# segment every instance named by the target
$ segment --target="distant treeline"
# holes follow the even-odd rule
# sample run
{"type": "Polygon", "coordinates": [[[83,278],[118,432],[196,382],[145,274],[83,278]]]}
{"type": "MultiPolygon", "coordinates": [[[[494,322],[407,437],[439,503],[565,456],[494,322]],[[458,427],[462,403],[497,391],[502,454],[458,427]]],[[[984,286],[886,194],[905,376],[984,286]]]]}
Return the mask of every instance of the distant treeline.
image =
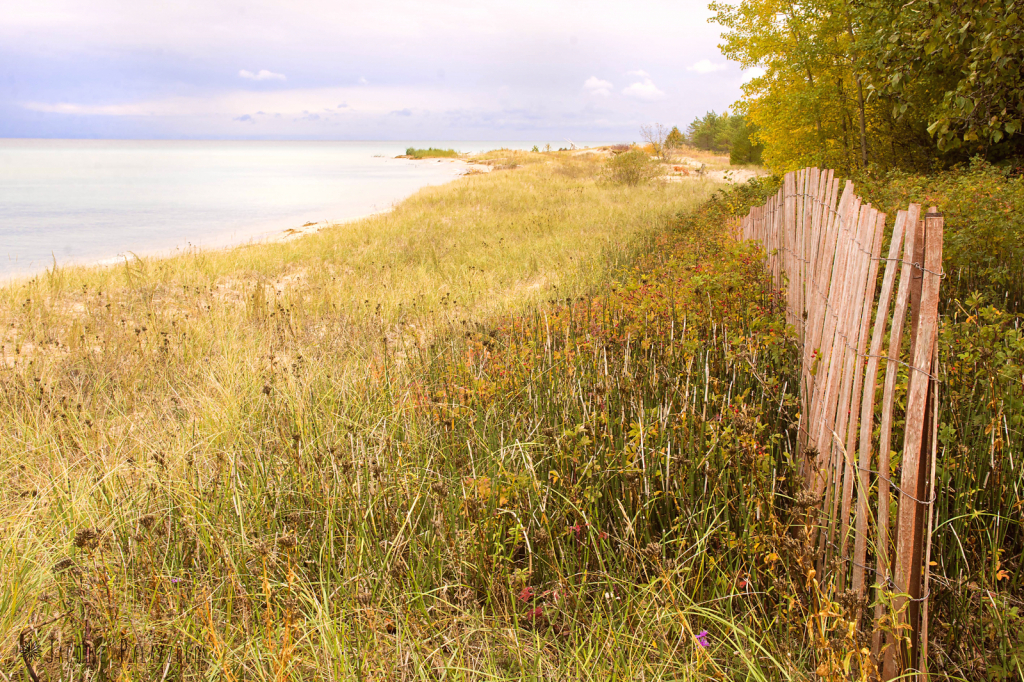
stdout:
{"type": "MultiPolygon", "coordinates": [[[[743,115],[730,115],[727,111],[721,114],[711,111],[702,117],[694,119],[687,128],[685,139],[688,144],[699,149],[730,154],[731,164],[761,164],[763,146],[751,139],[757,131],[755,126],[751,125],[743,115]]],[[[677,128],[673,128],[670,137],[674,133],[682,137],[677,128]]]]}
{"type": "Polygon", "coordinates": [[[668,151],[688,145],[695,148],[722,154],[729,153],[731,164],[761,164],[762,145],[756,139],[756,127],[750,124],[743,116],[731,115],[726,111],[721,114],[711,111],[690,123],[684,135],[676,125],[670,129],[657,123],[641,126],[641,135],[646,143],[649,152],[662,156],[668,151]]]}

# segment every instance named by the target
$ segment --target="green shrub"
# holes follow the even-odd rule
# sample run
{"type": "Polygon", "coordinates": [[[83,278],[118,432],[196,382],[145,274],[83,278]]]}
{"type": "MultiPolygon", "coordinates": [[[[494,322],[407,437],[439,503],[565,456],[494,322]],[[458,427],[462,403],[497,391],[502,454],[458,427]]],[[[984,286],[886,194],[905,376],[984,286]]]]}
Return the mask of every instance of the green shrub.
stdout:
{"type": "Polygon", "coordinates": [[[650,181],[658,174],[657,164],[653,162],[647,153],[640,149],[634,149],[614,156],[609,160],[608,165],[610,179],[614,182],[634,186],[650,181]]]}
{"type": "Polygon", "coordinates": [[[406,151],[406,156],[419,159],[426,158],[437,158],[441,157],[445,158],[458,157],[458,152],[452,149],[438,149],[434,148],[422,149],[418,149],[410,147],[406,151]]]}
{"type": "Polygon", "coordinates": [[[948,275],[943,284],[943,298],[965,300],[976,290],[1011,312],[1024,312],[1024,181],[1024,177],[976,158],[970,166],[930,175],[893,171],[880,175],[867,174],[854,179],[865,199],[893,217],[896,211],[911,202],[921,203],[924,208],[935,204],[944,215],[944,270],[948,275]]]}

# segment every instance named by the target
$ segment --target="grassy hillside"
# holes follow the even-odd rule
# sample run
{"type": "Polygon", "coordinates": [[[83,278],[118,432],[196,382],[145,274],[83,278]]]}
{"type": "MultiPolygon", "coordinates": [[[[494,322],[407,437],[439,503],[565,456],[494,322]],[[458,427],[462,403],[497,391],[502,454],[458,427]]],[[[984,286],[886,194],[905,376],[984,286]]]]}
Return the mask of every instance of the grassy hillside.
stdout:
{"type": "MultiPolygon", "coordinates": [[[[536,422],[500,435],[445,438],[467,414],[463,365],[484,329],[493,330],[525,313],[544,316],[550,301],[592,296],[628,253],[624,246],[664,230],[677,212],[693,208],[712,188],[704,183],[621,186],[605,181],[600,161],[551,155],[521,169],[474,176],[417,194],[392,213],[285,243],[130,262],[119,267],[60,269],[0,290],[0,422],[0,572],[0,671],[16,680],[28,674],[17,652],[22,634],[30,662],[51,679],[88,668],[144,679],[322,679],[412,676],[415,670],[486,671],[515,678],[527,668],[554,671],[588,665],[610,641],[579,625],[565,654],[549,655],[547,642],[564,643],[566,635],[526,628],[515,608],[524,588],[556,590],[557,565],[524,558],[505,522],[532,523],[498,494],[500,476],[539,442],[536,422]]],[[[552,506],[542,525],[522,525],[526,533],[546,532],[553,548],[565,543],[568,518],[552,506]]],[[[640,612],[632,612],[607,632],[626,632],[640,612]]],[[[560,572],[578,588],[576,567],[560,572]]]]}

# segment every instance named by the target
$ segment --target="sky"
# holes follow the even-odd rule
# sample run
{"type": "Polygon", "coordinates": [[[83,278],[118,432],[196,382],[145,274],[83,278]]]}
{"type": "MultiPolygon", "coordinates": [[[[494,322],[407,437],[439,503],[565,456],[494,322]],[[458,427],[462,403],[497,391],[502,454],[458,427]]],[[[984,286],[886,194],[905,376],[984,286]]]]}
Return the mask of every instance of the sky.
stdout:
{"type": "Polygon", "coordinates": [[[721,112],[738,99],[745,74],[718,52],[719,26],[708,23],[707,0],[604,2],[573,0],[278,0],[5,0],[0,15],[0,138],[447,140],[543,140],[636,141],[642,124],[686,125],[709,110],[721,112]]]}

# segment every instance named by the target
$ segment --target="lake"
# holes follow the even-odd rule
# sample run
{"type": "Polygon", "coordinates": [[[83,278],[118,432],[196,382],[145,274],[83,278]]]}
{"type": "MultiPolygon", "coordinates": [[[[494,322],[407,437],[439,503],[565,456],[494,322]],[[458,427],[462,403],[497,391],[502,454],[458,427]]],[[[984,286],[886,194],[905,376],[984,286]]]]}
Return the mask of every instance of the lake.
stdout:
{"type": "Polygon", "coordinates": [[[56,264],[104,262],[134,255],[169,254],[189,247],[210,248],[243,243],[311,222],[340,222],[387,209],[424,186],[445,183],[465,172],[465,165],[448,161],[394,159],[409,146],[452,148],[469,153],[504,147],[526,149],[545,142],[369,142],[23,140],[0,140],[0,280],[36,272],[56,264]]]}

